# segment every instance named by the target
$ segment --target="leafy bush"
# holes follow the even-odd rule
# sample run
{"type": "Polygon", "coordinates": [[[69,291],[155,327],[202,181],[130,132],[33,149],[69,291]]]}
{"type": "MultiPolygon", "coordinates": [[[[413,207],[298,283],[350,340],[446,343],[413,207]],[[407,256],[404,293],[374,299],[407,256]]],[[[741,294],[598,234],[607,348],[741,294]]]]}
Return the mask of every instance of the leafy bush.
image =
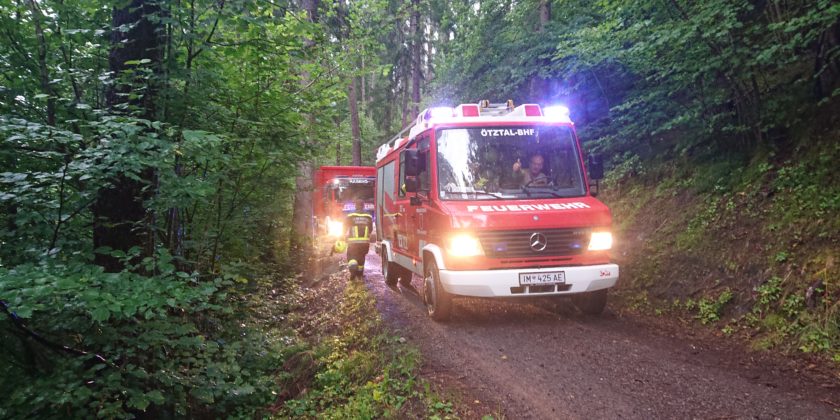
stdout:
{"type": "Polygon", "coordinates": [[[219,415],[240,411],[250,414],[271,402],[278,390],[271,373],[280,362],[285,346],[281,341],[270,340],[257,329],[238,327],[230,305],[224,302],[232,282],[220,280],[201,281],[193,274],[175,271],[171,261],[162,257],[156,268],[166,275],[144,276],[130,272],[104,273],[100,267],[84,264],[47,263],[38,265],[21,265],[11,269],[0,269],[0,294],[6,298],[10,309],[25,328],[56,344],[73,348],[73,352],[46,348],[18,327],[7,326],[3,333],[3,341],[12,345],[2,356],[6,367],[0,400],[4,417],[25,418],[35,414],[43,418],[71,413],[76,417],[99,417],[126,418],[145,412],[156,416],[219,415]]]}
{"type": "Polygon", "coordinates": [[[733,294],[729,289],[725,289],[716,299],[704,298],[700,299],[697,303],[697,307],[698,313],[696,318],[700,320],[702,324],[708,324],[716,322],[719,320],[723,307],[732,300],[733,294]]]}

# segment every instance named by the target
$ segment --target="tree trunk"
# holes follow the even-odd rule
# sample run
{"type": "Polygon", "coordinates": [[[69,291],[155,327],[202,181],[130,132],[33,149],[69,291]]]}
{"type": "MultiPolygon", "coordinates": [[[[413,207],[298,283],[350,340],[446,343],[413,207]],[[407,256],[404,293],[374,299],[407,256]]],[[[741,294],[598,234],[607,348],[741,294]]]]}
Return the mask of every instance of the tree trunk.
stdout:
{"type": "Polygon", "coordinates": [[[543,33],[545,30],[545,28],[551,18],[551,0],[540,0],[539,7],[539,21],[538,32],[543,33]]]}
{"type": "MultiPolygon", "coordinates": [[[[312,236],[314,232],[312,198],[313,185],[312,181],[314,173],[312,161],[301,161],[298,165],[298,176],[295,181],[296,186],[292,219],[293,234],[290,239],[290,255],[298,256],[297,260],[300,268],[307,268],[312,252],[312,236]]],[[[318,22],[318,0],[303,0],[300,5],[307,14],[307,19],[313,23],[318,22]]],[[[307,86],[310,81],[309,73],[303,73],[300,82],[301,86],[307,86]]],[[[310,39],[304,39],[304,48],[312,48],[316,44],[310,39]]],[[[307,129],[306,143],[311,145],[312,139],[309,126],[307,129]]],[[[310,115],[306,119],[311,127],[314,122],[310,115]]]]}
{"type": "Polygon", "coordinates": [[[427,19],[428,37],[428,41],[426,45],[426,80],[433,80],[433,76],[434,72],[433,64],[435,56],[435,35],[437,31],[438,25],[430,17],[427,19]]]}
{"type": "Polygon", "coordinates": [[[336,142],[336,156],[335,165],[337,166],[341,166],[341,142],[340,137],[336,142]]]}
{"type": "Polygon", "coordinates": [[[420,0],[411,0],[412,7],[410,20],[411,46],[411,60],[412,82],[412,96],[411,115],[415,116],[419,114],[420,101],[421,67],[422,39],[422,35],[419,27],[420,23],[420,0]]]}
{"type": "MultiPolygon", "coordinates": [[[[530,84],[531,97],[527,101],[540,102],[544,104],[551,99],[548,80],[538,73],[536,73],[531,77],[530,84]]],[[[544,33],[551,17],[551,0],[540,0],[539,5],[539,20],[537,28],[537,33],[544,33]]],[[[548,60],[538,60],[535,67],[542,68],[549,64],[548,60]]]]}
{"type": "Polygon", "coordinates": [[[390,137],[391,133],[392,121],[391,121],[393,117],[392,110],[396,105],[396,98],[393,94],[391,89],[389,88],[385,96],[385,105],[384,114],[381,126],[381,130],[385,135],[386,137],[390,137]]]}
{"type": "Polygon", "coordinates": [[[348,88],[348,101],[351,120],[352,140],[352,165],[357,166],[361,166],[361,135],[356,93],[355,78],[350,78],[350,82],[348,88]]]}
{"type": "Polygon", "coordinates": [[[47,113],[46,118],[48,126],[55,126],[55,96],[50,86],[50,78],[47,63],[47,47],[42,25],[43,14],[34,0],[28,0],[27,4],[33,16],[33,23],[38,43],[38,59],[39,73],[42,92],[47,95],[47,113]]]}
{"type": "MultiPolygon", "coordinates": [[[[361,166],[361,136],[358,106],[358,99],[356,83],[356,77],[348,77],[349,81],[347,89],[347,97],[349,110],[351,121],[352,143],[352,152],[351,150],[352,165],[357,166],[361,166]]],[[[338,6],[337,15],[339,23],[338,34],[339,41],[342,45],[342,48],[345,53],[351,53],[345,44],[345,40],[349,38],[350,26],[346,18],[348,12],[345,0],[338,0],[338,6]]],[[[364,88],[362,91],[362,100],[364,100],[364,88]]],[[[362,79],[362,86],[364,86],[364,79],[362,79]]],[[[362,68],[364,65],[364,61],[362,61],[362,68]]]]}
{"type": "Polygon", "coordinates": [[[401,129],[406,127],[410,120],[409,115],[409,95],[408,91],[409,91],[407,83],[408,83],[407,77],[406,77],[402,93],[402,101],[401,105],[402,119],[401,129]]]}
{"type": "Polygon", "coordinates": [[[305,268],[307,262],[312,253],[312,236],[314,232],[312,217],[313,217],[312,196],[313,185],[312,181],[314,173],[312,163],[308,161],[301,161],[298,166],[298,176],[295,181],[296,189],[294,197],[294,207],[292,220],[292,224],[294,231],[290,243],[290,255],[298,255],[299,268],[305,268]]]}
{"type": "Polygon", "coordinates": [[[365,59],[363,54],[361,60],[361,75],[360,79],[361,83],[361,97],[362,109],[366,114],[368,101],[367,92],[367,76],[365,70],[365,59]]]}
{"type": "MultiPolygon", "coordinates": [[[[109,56],[109,67],[115,79],[111,89],[107,93],[107,103],[112,112],[124,112],[123,104],[137,109],[142,118],[153,119],[155,114],[154,102],[155,98],[154,80],[146,80],[140,75],[131,75],[125,71],[138,68],[125,63],[131,61],[144,62],[156,75],[160,71],[161,53],[160,25],[156,15],[160,13],[159,3],[153,1],[133,0],[122,8],[114,8],[112,17],[111,50],[109,56]],[[149,84],[141,98],[129,101],[126,95],[141,84],[149,84]],[[124,32],[115,28],[129,28],[124,32]]],[[[94,214],[93,237],[94,248],[105,247],[126,252],[135,247],[141,247],[143,255],[150,255],[154,248],[154,237],[150,226],[151,216],[144,207],[144,201],[150,198],[153,192],[152,188],[144,188],[153,183],[154,173],[151,169],[140,170],[140,181],[119,174],[109,187],[100,189],[92,209],[94,214]]],[[[97,254],[94,262],[109,272],[121,271],[124,267],[119,259],[107,255],[97,254]]]]}

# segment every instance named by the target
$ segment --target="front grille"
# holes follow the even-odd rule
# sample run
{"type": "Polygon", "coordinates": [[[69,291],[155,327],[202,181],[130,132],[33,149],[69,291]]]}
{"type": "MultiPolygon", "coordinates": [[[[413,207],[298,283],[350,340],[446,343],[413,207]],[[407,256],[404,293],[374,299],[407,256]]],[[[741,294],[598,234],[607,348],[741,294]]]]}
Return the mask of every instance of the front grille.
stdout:
{"type": "Polygon", "coordinates": [[[491,231],[479,232],[478,236],[486,256],[493,258],[546,257],[553,256],[568,256],[581,254],[588,245],[589,229],[571,229],[522,230],[502,231],[491,231]],[[544,249],[540,251],[531,248],[531,238],[535,233],[543,235],[546,244],[544,249]]]}

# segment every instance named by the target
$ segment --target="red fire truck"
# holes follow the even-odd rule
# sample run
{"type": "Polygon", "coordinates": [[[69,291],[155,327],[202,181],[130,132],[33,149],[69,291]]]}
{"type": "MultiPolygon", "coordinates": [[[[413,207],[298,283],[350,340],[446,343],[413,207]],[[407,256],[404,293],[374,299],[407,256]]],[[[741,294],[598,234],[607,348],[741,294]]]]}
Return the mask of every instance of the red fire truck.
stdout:
{"type": "Polygon", "coordinates": [[[313,214],[318,234],[339,237],[343,235],[343,224],[345,216],[355,210],[355,200],[362,199],[365,203],[365,211],[373,213],[374,207],[375,168],[358,166],[321,166],[315,173],[313,199],[313,214]]]}
{"type": "Polygon", "coordinates": [[[381,258],[386,283],[410,282],[414,273],[423,277],[423,298],[430,316],[439,322],[449,318],[454,296],[496,297],[570,296],[577,307],[587,314],[600,314],[606,305],[607,289],[618,283],[619,267],[611,262],[612,233],[610,209],[595,198],[598,180],[604,176],[601,161],[595,154],[589,158],[589,178],[585,172],[583,154],[566,106],[544,107],[537,105],[489,104],[485,101],[478,104],[462,104],[455,108],[429,108],[420,113],[411,126],[378,149],[376,167],[377,250],[381,258]]]}

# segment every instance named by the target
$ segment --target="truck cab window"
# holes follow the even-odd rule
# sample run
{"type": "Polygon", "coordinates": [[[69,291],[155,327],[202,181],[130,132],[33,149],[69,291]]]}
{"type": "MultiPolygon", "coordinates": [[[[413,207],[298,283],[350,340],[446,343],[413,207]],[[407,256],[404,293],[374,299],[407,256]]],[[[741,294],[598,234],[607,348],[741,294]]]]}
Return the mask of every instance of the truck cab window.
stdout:
{"type": "Polygon", "coordinates": [[[425,149],[419,153],[419,158],[422,163],[421,170],[417,177],[419,184],[419,191],[424,193],[428,193],[431,189],[431,182],[430,171],[428,170],[431,166],[431,154],[429,149],[425,149]]]}
{"type": "Polygon", "coordinates": [[[546,197],[573,197],[582,196],[586,193],[576,142],[570,128],[561,126],[525,126],[506,128],[462,128],[437,130],[438,185],[441,198],[449,200],[500,199],[524,199],[546,197]]]}

